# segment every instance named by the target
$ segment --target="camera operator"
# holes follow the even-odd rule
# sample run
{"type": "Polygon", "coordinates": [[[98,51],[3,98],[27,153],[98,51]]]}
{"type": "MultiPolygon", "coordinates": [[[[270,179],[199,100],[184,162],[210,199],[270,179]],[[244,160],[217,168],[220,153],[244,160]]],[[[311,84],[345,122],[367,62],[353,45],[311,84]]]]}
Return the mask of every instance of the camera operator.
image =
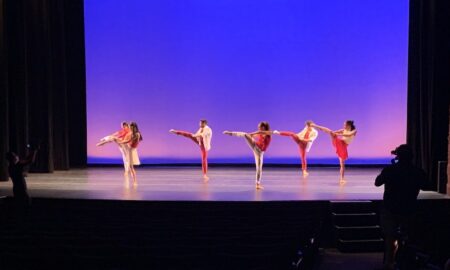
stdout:
{"type": "Polygon", "coordinates": [[[17,206],[21,208],[27,208],[30,204],[30,198],[27,191],[27,186],[25,178],[26,174],[26,168],[34,162],[38,151],[38,147],[32,147],[28,144],[28,154],[25,159],[21,159],[16,153],[12,152],[6,153],[6,158],[8,162],[8,172],[13,184],[13,192],[14,200],[17,206]]]}
{"type": "Polygon", "coordinates": [[[416,211],[417,197],[420,190],[425,188],[427,181],[425,172],[412,164],[413,155],[412,150],[409,145],[402,144],[390,153],[396,156],[392,161],[392,165],[387,166],[377,177],[374,185],[378,187],[384,184],[383,207],[381,211],[381,226],[384,234],[385,242],[384,269],[394,269],[394,260],[396,251],[395,236],[396,232],[399,227],[403,229],[407,230],[412,218],[416,211]]]}

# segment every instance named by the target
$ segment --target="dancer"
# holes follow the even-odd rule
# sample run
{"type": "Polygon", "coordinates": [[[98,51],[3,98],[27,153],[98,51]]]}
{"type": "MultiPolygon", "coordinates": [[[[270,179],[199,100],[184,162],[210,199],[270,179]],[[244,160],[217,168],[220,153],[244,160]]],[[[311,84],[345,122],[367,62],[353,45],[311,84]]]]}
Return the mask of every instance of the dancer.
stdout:
{"type": "Polygon", "coordinates": [[[125,173],[128,177],[128,171],[131,175],[133,180],[133,184],[137,186],[137,178],[135,169],[133,165],[140,165],[139,157],[137,152],[137,148],[139,144],[143,139],[138,127],[137,123],[131,121],[130,125],[130,131],[127,135],[123,140],[117,139],[116,138],[116,142],[123,146],[125,153],[125,157],[128,168],[125,168],[125,173]]]}
{"type": "Polygon", "coordinates": [[[309,174],[307,170],[307,166],[306,153],[310,151],[311,146],[315,139],[317,138],[318,134],[317,130],[310,125],[314,122],[310,121],[306,121],[305,126],[303,130],[297,134],[293,132],[285,131],[274,131],[273,133],[283,136],[287,136],[291,137],[298,146],[301,160],[302,172],[304,177],[308,176],[309,174]]]}
{"type": "Polygon", "coordinates": [[[244,137],[247,143],[252,150],[254,155],[255,160],[256,172],[256,189],[263,189],[263,186],[261,184],[262,169],[263,163],[263,157],[264,153],[267,149],[271,141],[271,136],[273,132],[270,129],[269,123],[263,121],[258,124],[258,130],[252,133],[238,132],[224,131],[223,133],[227,135],[240,137],[244,137]]]}
{"type": "MultiPolygon", "coordinates": [[[[121,125],[122,129],[118,131],[101,139],[99,143],[96,144],[96,146],[102,146],[108,143],[112,142],[123,141],[126,137],[131,135],[130,125],[126,122],[122,122],[121,125]]],[[[128,177],[129,170],[129,166],[128,162],[127,153],[128,150],[126,149],[125,144],[122,144],[118,143],[118,146],[122,156],[125,171],[124,174],[125,177],[128,177]]]]}
{"type": "Polygon", "coordinates": [[[194,134],[190,133],[190,132],[171,129],[169,132],[179,135],[183,136],[192,140],[195,144],[199,145],[201,152],[203,177],[204,181],[208,181],[209,177],[207,176],[208,168],[207,154],[211,147],[212,132],[211,128],[207,124],[207,120],[203,119],[199,121],[199,127],[198,131],[194,134]]]}
{"type": "Polygon", "coordinates": [[[328,128],[321,126],[312,123],[311,126],[316,128],[329,134],[331,137],[333,145],[336,149],[336,152],[339,159],[340,165],[340,183],[345,183],[345,177],[344,179],[345,169],[345,162],[348,158],[348,153],[347,149],[348,145],[352,142],[357,132],[356,128],[353,120],[348,120],[344,122],[343,129],[338,129],[340,130],[333,131],[328,128]]]}

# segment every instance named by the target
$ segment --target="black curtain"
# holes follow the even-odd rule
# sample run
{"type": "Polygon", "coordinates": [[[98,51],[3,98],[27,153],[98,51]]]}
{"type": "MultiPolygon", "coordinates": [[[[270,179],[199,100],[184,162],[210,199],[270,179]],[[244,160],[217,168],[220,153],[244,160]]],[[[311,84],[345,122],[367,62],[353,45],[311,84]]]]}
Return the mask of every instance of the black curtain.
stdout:
{"type": "Polygon", "coordinates": [[[2,142],[0,146],[1,156],[1,179],[6,180],[5,171],[4,152],[13,150],[22,156],[26,155],[26,144],[40,144],[40,150],[32,170],[38,172],[52,172],[56,170],[64,170],[74,167],[84,166],[86,162],[86,101],[85,78],[84,33],[84,9],[82,0],[0,0],[1,8],[0,18],[1,38],[0,43],[1,61],[1,130],[2,142]]]}
{"type": "Polygon", "coordinates": [[[443,193],[445,187],[446,179],[441,179],[439,183],[437,171],[438,161],[447,160],[448,151],[450,82],[450,0],[410,0],[409,58],[408,71],[408,85],[407,142],[412,145],[415,155],[415,162],[427,171],[430,182],[430,189],[435,190],[439,184],[443,193]]]}

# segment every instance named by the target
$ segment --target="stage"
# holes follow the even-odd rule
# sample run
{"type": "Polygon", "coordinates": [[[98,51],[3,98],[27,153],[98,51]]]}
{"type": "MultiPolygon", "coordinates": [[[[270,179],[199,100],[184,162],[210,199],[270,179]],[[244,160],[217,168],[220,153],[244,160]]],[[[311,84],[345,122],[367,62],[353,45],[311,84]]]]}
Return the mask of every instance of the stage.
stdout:
{"type": "MultiPolygon", "coordinates": [[[[347,183],[339,184],[339,169],[335,167],[317,167],[309,169],[310,175],[304,179],[297,167],[270,167],[264,168],[262,182],[265,190],[256,190],[254,184],[254,176],[255,172],[253,167],[212,167],[209,172],[210,180],[206,183],[202,180],[200,167],[172,166],[137,168],[138,178],[138,185],[134,187],[131,181],[126,182],[123,176],[123,169],[119,167],[93,167],[86,169],[75,169],[68,171],[58,171],[52,174],[42,174],[30,173],[27,182],[30,195],[34,198],[43,198],[107,200],[162,201],[322,201],[345,200],[381,200],[383,195],[383,187],[374,187],[374,181],[381,168],[348,168],[346,175],[347,183]]],[[[446,199],[450,197],[431,191],[422,191],[418,199],[446,199]]],[[[0,196],[12,196],[12,182],[0,182],[0,196]]]]}

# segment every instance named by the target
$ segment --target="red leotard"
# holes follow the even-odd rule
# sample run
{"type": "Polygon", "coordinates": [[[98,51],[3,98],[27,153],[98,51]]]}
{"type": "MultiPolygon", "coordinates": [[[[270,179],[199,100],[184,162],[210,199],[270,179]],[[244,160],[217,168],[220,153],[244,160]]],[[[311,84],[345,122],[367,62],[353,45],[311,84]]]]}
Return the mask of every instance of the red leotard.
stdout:
{"type": "Polygon", "coordinates": [[[262,151],[266,151],[271,141],[271,136],[269,135],[258,134],[254,136],[255,140],[255,143],[258,148],[262,151]]]}

